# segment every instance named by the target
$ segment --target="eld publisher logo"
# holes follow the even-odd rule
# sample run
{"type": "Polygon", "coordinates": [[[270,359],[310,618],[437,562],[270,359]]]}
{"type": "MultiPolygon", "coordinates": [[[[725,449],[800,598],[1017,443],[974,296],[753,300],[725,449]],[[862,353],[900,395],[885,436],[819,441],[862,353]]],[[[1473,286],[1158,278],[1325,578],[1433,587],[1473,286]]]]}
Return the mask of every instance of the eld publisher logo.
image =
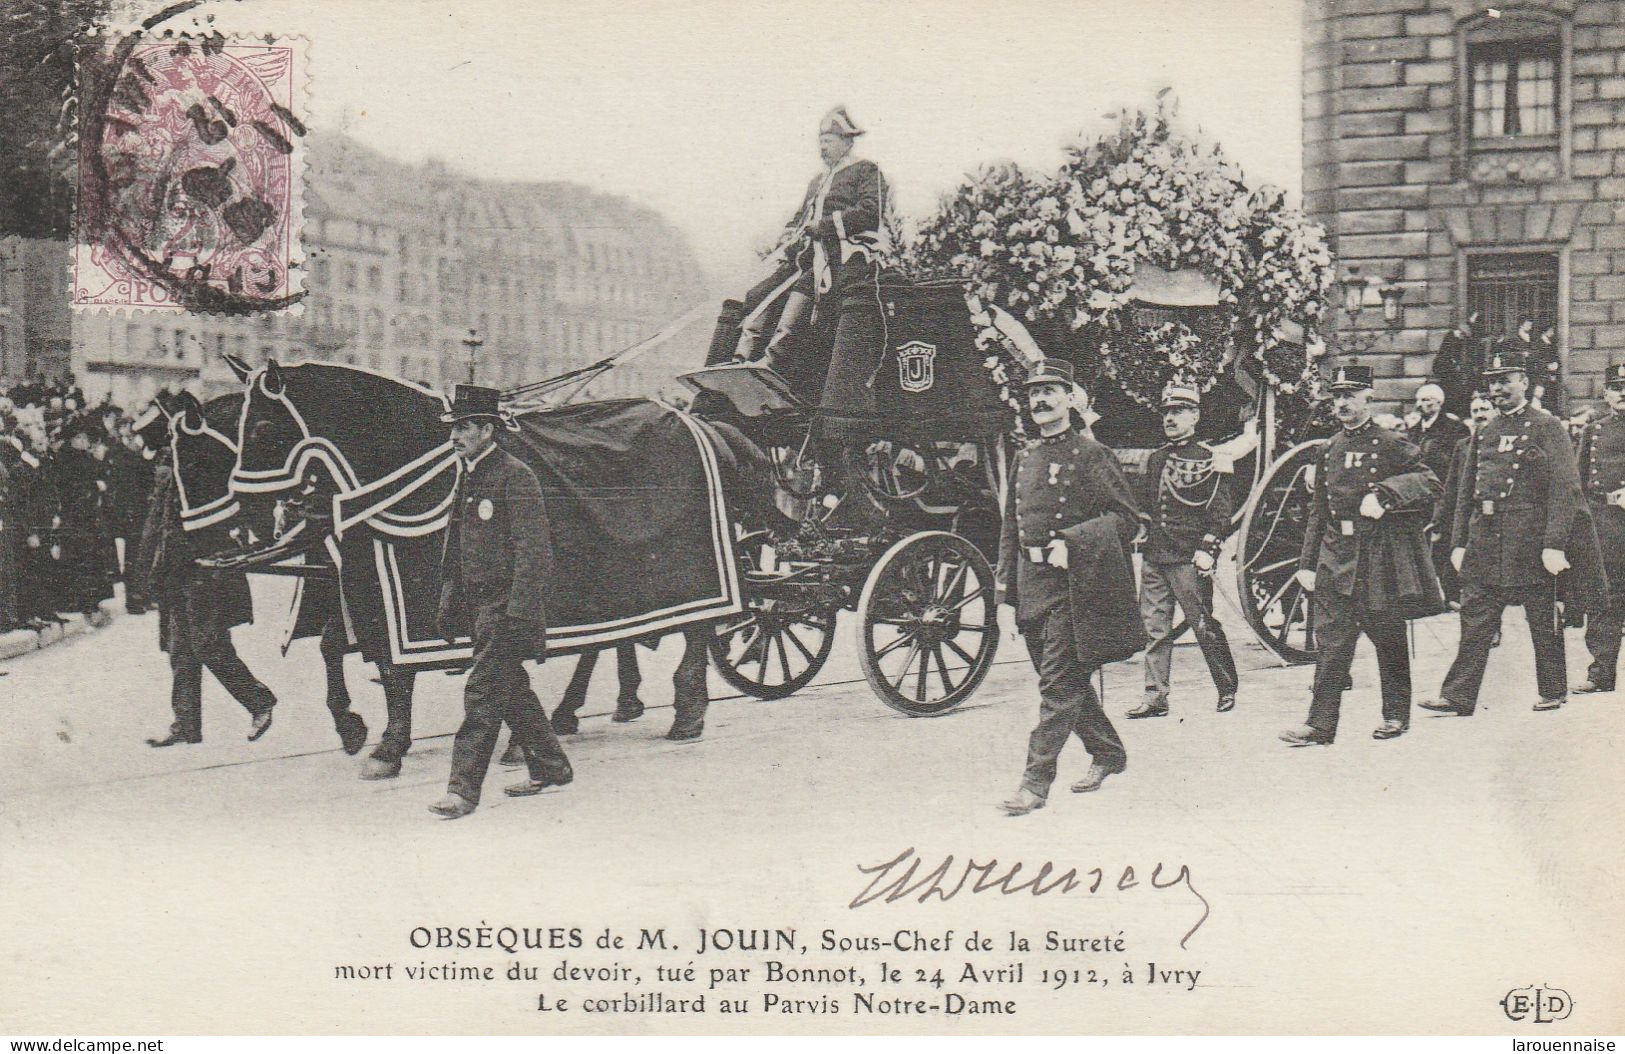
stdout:
{"type": "Polygon", "coordinates": [[[1517,1022],[1531,1021],[1537,1024],[1546,1024],[1564,1020],[1572,1011],[1573,1001],[1569,994],[1562,989],[1538,987],[1528,987],[1509,991],[1499,1003],[1509,1020],[1517,1022]]]}

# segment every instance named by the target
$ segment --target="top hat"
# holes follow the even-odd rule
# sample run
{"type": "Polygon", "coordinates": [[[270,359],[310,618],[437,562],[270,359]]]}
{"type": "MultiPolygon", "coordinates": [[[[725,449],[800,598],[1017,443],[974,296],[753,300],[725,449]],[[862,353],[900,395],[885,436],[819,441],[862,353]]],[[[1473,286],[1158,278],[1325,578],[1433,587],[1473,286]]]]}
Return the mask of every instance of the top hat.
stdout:
{"type": "Polygon", "coordinates": [[[1485,378],[1501,376],[1516,372],[1527,372],[1528,364],[1528,357],[1526,353],[1515,351],[1506,351],[1496,350],[1481,372],[1485,378]]]}
{"type": "Polygon", "coordinates": [[[1353,391],[1374,388],[1374,372],[1372,367],[1357,365],[1339,365],[1328,384],[1329,391],[1353,391]]]}
{"type": "Polygon", "coordinates": [[[1024,383],[1027,388],[1042,384],[1060,384],[1069,388],[1076,384],[1072,364],[1064,360],[1044,357],[1028,373],[1024,383]]]}
{"type": "Polygon", "coordinates": [[[851,138],[865,134],[865,130],[861,129],[851,120],[844,105],[838,105],[826,113],[820,121],[819,134],[832,133],[851,138]]]}
{"type": "Polygon", "coordinates": [[[1625,363],[1617,363],[1608,367],[1604,377],[1605,388],[1625,385],[1625,363]]]}
{"type": "Polygon", "coordinates": [[[1200,396],[1196,389],[1187,385],[1172,383],[1165,386],[1161,398],[1161,408],[1165,410],[1179,408],[1200,408],[1200,396]]]}
{"type": "Polygon", "coordinates": [[[499,407],[500,393],[496,388],[460,383],[455,385],[452,403],[448,411],[440,416],[440,421],[450,424],[467,419],[489,419],[495,422],[506,422],[506,416],[499,407]]]}

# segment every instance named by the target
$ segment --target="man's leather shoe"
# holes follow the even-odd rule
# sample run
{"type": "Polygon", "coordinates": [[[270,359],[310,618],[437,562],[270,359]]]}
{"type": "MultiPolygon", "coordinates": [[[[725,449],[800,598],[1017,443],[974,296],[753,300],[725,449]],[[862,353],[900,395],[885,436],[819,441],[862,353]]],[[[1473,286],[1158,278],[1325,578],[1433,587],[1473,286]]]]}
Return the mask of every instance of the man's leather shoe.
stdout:
{"type": "Polygon", "coordinates": [[[1166,704],[1159,704],[1154,697],[1148,697],[1138,708],[1129,711],[1124,715],[1130,719],[1138,719],[1167,716],[1169,711],[1166,704]]]}
{"type": "Polygon", "coordinates": [[[150,747],[159,748],[185,744],[192,745],[201,743],[201,737],[189,737],[175,731],[171,731],[161,738],[151,737],[147,738],[146,742],[150,747]]]}
{"type": "Polygon", "coordinates": [[[1467,717],[1473,716],[1473,709],[1459,705],[1446,699],[1420,701],[1417,705],[1424,709],[1440,714],[1467,717]]]}
{"type": "Polygon", "coordinates": [[[391,779],[398,777],[400,773],[402,764],[400,759],[393,760],[371,757],[365,763],[360,775],[361,780],[376,781],[391,779]]]}
{"type": "Polygon", "coordinates": [[[1615,689],[1612,684],[1606,685],[1600,684],[1590,679],[1581,681],[1571,689],[1571,694],[1612,693],[1615,689]]]}
{"type": "Polygon", "coordinates": [[[477,809],[477,804],[469,801],[456,794],[448,793],[444,798],[428,807],[430,811],[444,818],[453,819],[462,817],[470,814],[477,809]]]}
{"type": "Polygon", "coordinates": [[[574,712],[565,710],[556,710],[549,721],[555,734],[560,735],[572,735],[579,733],[579,720],[574,712]]]}
{"type": "Polygon", "coordinates": [[[268,708],[252,715],[251,726],[247,739],[250,743],[262,737],[272,724],[273,716],[273,711],[268,708]]]}
{"type": "Polygon", "coordinates": [[[522,747],[516,742],[510,739],[508,745],[500,757],[499,764],[504,767],[517,767],[526,764],[526,759],[522,747]]]}
{"type": "Polygon", "coordinates": [[[1043,808],[1047,800],[1029,790],[1022,788],[1013,797],[1001,803],[999,807],[1008,815],[1013,816],[1024,815],[1043,808]]]}
{"type": "Polygon", "coordinates": [[[703,732],[703,721],[692,725],[679,723],[672,726],[665,737],[668,741],[677,742],[694,742],[702,738],[703,732]]]}
{"type": "Polygon", "coordinates": [[[1222,713],[1229,712],[1234,709],[1236,702],[1236,693],[1229,693],[1219,695],[1217,706],[1217,712],[1222,713]]]}
{"type": "Polygon", "coordinates": [[[339,719],[337,730],[345,753],[352,756],[357,755],[366,744],[368,731],[364,721],[358,714],[348,713],[339,719]]]}
{"type": "Polygon", "coordinates": [[[1380,740],[1392,739],[1404,734],[1408,729],[1408,724],[1396,721],[1387,721],[1372,733],[1373,738],[1380,740]]]}
{"type": "Polygon", "coordinates": [[[645,707],[641,700],[635,698],[619,702],[612,718],[613,723],[628,723],[638,720],[645,713],[645,707]]]}
{"type": "Polygon", "coordinates": [[[541,780],[529,779],[522,782],[505,787],[504,794],[510,797],[522,797],[538,794],[549,787],[567,785],[573,781],[573,771],[567,770],[560,774],[549,776],[541,780]]]}
{"type": "Polygon", "coordinates": [[[1114,772],[1097,763],[1092,763],[1084,779],[1078,781],[1072,784],[1070,789],[1074,793],[1086,793],[1098,790],[1108,776],[1113,775],[1114,772]]]}
{"type": "Polygon", "coordinates": [[[1280,732],[1278,739],[1294,747],[1317,745],[1331,745],[1333,738],[1306,725],[1280,732]]]}
{"type": "Polygon", "coordinates": [[[1566,700],[1566,697],[1547,698],[1542,697],[1533,705],[1533,710],[1537,712],[1555,710],[1560,708],[1566,700]]]}

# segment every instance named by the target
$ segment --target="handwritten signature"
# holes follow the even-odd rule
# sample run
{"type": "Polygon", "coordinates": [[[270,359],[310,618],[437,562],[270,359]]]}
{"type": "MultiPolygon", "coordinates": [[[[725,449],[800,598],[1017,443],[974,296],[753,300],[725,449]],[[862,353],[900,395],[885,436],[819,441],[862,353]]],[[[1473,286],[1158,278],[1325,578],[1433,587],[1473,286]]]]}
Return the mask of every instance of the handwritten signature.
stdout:
{"type": "MultiPolygon", "coordinates": [[[[888,861],[866,866],[856,865],[861,874],[872,876],[864,889],[848,905],[853,910],[877,901],[891,902],[911,898],[922,904],[934,897],[947,902],[963,892],[973,895],[991,893],[1007,896],[1025,893],[1038,897],[1056,893],[1067,894],[1081,889],[1088,894],[1097,894],[1106,880],[1106,870],[1098,867],[1081,871],[1073,866],[1063,871],[1050,860],[1023,876],[1024,862],[1003,865],[995,858],[982,863],[968,857],[959,865],[954,854],[947,855],[934,867],[920,874],[923,863],[912,846],[888,861]]],[[[1209,902],[1194,886],[1189,868],[1181,863],[1172,879],[1164,879],[1165,866],[1157,862],[1148,882],[1157,891],[1183,886],[1203,905],[1202,915],[1179,942],[1182,949],[1212,913],[1209,902]]],[[[1141,884],[1132,866],[1125,866],[1118,875],[1115,889],[1123,891],[1141,884]]]]}

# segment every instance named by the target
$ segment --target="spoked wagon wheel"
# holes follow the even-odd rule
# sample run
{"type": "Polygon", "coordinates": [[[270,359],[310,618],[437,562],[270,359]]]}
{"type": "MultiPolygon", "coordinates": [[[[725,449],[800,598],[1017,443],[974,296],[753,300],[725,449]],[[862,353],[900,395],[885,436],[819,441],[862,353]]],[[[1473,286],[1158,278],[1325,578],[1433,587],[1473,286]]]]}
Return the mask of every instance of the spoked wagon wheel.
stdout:
{"type": "Polygon", "coordinates": [[[787,697],[810,683],[828,659],[833,646],[836,612],[797,610],[794,606],[774,599],[754,598],[744,613],[719,621],[708,647],[719,676],[737,690],[758,699],[773,700],[787,697]]]}
{"type": "Polygon", "coordinates": [[[992,665],[999,638],[992,567],[975,545],[963,538],[941,530],[912,534],[893,545],[878,561],[867,578],[857,606],[860,665],[870,685],[887,705],[909,716],[936,716],[954,709],[974,692],[992,665]]]}
{"type": "Polygon", "coordinates": [[[1249,626],[1269,648],[1288,664],[1313,662],[1316,651],[1311,623],[1312,595],[1302,590],[1295,577],[1310,505],[1310,487],[1324,440],[1312,440],[1292,448],[1273,463],[1250,495],[1243,519],[1237,551],[1238,595],[1249,626]]]}
{"type": "Polygon", "coordinates": [[[748,534],[738,542],[746,585],[746,611],[716,622],[708,650],[719,675],[738,691],[759,699],[782,699],[805,687],[819,672],[832,651],[837,611],[833,609],[810,609],[792,596],[784,598],[762,595],[772,587],[774,573],[765,569],[767,547],[765,533],[748,534]]]}

